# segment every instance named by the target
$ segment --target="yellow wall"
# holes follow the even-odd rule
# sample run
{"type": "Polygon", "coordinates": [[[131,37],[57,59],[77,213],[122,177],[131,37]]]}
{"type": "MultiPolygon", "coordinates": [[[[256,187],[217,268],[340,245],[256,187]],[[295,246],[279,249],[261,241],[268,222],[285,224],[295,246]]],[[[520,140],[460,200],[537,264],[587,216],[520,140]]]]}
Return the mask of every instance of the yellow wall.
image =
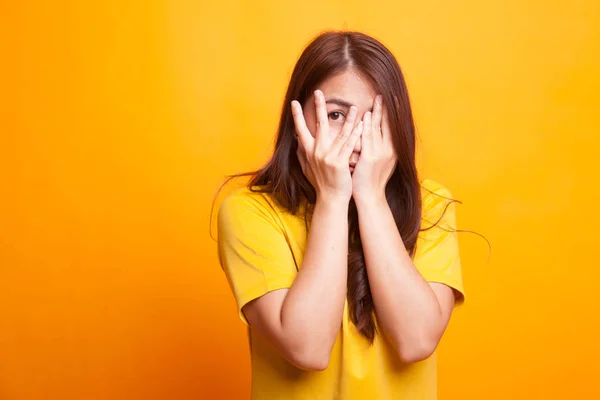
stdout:
{"type": "Polygon", "coordinates": [[[422,173],[447,185],[464,204],[458,208],[460,227],[484,233],[494,246],[490,264],[485,242],[472,234],[460,234],[468,302],[456,313],[440,349],[440,399],[599,399],[597,381],[600,328],[598,238],[600,190],[597,153],[600,148],[600,7],[596,1],[380,1],[235,2],[231,1],[108,1],[98,2],[24,2],[4,7],[0,17],[2,98],[0,136],[0,399],[155,399],[246,398],[249,391],[249,366],[245,332],[236,315],[233,299],[217,262],[215,243],[208,237],[209,207],[223,175],[257,167],[268,157],[285,87],[301,48],[323,28],[346,28],[365,31],[383,40],[397,56],[407,77],[422,142],[419,161],[422,173]]]}

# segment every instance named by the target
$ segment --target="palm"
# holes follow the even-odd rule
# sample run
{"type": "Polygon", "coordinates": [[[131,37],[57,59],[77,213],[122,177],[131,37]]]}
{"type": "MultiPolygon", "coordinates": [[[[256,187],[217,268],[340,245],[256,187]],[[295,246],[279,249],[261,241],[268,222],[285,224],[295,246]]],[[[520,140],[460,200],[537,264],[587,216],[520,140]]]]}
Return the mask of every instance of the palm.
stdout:
{"type": "Polygon", "coordinates": [[[364,117],[364,130],[361,139],[361,153],[352,176],[352,189],[354,200],[373,197],[378,198],[385,198],[385,188],[390,177],[393,172],[397,160],[391,138],[391,135],[387,119],[387,113],[383,108],[380,96],[378,96],[375,103],[373,114],[367,112],[364,117]]]}

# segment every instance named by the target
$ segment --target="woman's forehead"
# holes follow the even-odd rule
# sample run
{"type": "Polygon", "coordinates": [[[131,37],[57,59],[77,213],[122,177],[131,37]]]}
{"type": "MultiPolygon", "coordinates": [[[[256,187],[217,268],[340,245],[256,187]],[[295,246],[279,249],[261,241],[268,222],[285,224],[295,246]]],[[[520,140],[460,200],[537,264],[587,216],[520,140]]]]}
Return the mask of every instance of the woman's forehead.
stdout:
{"type": "Polygon", "coordinates": [[[350,105],[355,105],[359,110],[364,109],[369,109],[372,107],[376,94],[373,90],[369,82],[362,78],[357,74],[350,71],[347,71],[333,76],[327,79],[318,87],[323,93],[326,101],[331,104],[336,104],[341,106],[350,105]]]}

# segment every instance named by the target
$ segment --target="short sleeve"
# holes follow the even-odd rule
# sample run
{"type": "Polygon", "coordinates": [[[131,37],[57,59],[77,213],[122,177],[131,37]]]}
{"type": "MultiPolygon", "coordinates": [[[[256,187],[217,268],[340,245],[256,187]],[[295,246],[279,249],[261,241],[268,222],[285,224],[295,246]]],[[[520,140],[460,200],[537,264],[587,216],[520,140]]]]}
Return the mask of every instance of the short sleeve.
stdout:
{"type": "Polygon", "coordinates": [[[248,326],[248,322],[242,312],[242,307],[249,302],[273,290],[291,287],[297,272],[293,255],[285,236],[266,200],[258,200],[248,190],[248,194],[235,192],[225,198],[218,211],[218,250],[219,262],[226,275],[228,282],[236,301],[240,319],[248,326]]]}
{"type": "Polygon", "coordinates": [[[423,217],[414,260],[415,265],[426,281],[442,283],[454,288],[457,295],[456,300],[456,305],[463,304],[465,293],[463,283],[456,222],[456,205],[449,190],[434,181],[428,180],[422,184],[427,190],[423,190],[423,217]]]}

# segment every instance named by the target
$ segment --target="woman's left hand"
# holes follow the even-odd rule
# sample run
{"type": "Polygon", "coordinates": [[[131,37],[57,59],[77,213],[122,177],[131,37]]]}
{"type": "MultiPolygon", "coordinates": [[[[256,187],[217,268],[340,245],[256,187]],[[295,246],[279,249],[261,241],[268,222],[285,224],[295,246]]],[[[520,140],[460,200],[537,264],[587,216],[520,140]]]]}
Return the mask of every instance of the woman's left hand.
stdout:
{"type": "Polygon", "coordinates": [[[385,188],[396,166],[397,156],[393,144],[387,116],[387,111],[383,108],[381,95],[377,95],[373,109],[373,113],[367,111],[363,117],[363,131],[361,139],[361,152],[352,175],[352,194],[355,202],[386,201],[385,188]]]}

